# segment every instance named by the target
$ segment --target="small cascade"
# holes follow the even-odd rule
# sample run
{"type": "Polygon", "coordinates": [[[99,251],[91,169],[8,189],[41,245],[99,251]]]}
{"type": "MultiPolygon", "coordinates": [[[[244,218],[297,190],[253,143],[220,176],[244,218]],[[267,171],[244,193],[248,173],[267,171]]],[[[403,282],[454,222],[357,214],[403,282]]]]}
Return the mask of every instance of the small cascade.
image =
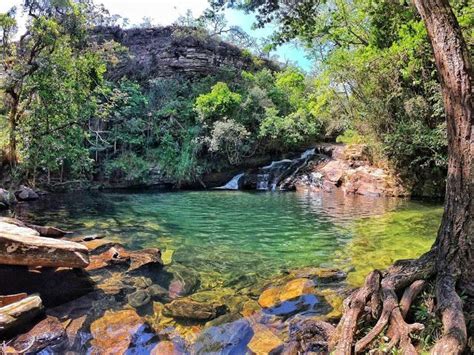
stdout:
{"type": "Polygon", "coordinates": [[[240,181],[244,175],[244,173],[240,173],[232,178],[232,179],[223,186],[222,186],[217,189],[228,190],[239,190],[240,188],[240,181]]]}
{"type": "Polygon", "coordinates": [[[284,159],[279,161],[274,161],[269,165],[261,168],[257,178],[256,189],[259,190],[274,191],[287,189],[281,183],[285,180],[291,179],[302,167],[306,166],[308,162],[315,154],[315,149],[311,148],[302,153],[300,157],[292,160],[288,159],[284,159]]]}

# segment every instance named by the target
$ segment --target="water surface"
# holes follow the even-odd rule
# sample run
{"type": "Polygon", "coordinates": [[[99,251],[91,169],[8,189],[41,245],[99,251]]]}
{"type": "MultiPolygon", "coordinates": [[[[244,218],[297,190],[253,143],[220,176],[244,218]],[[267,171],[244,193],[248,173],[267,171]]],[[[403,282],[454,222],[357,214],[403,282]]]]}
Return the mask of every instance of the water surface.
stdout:
{"type": "Polygon", "coordinates": [[[256,193],[232,191],[145,193],[82,193],[50,195],[36,202],[18,205],[17,216],[38,223],[54,225],[83,234],[103,233],[110,239],[117,240],[131,248],[159,247],[177,262],[197,271],[201,278],[201,290],[230,287],[235,291],[247,287],[263,284],[273,277],[286,270],[309,266],[340,267],[349,272],[349,282],[359,286],[365,274],[375,267],[383,268],[400,258],[416,257],[429,249],[435,237],[442,211],[439,205],[396,199],[372,198],[321,193],[256,193]]]}

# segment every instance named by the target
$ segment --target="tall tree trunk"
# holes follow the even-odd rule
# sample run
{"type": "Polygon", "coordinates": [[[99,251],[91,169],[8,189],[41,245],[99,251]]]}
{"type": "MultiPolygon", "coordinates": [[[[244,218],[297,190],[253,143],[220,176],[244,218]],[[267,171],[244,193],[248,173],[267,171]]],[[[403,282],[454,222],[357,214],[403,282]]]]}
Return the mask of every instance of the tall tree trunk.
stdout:
{"type": "Polygon", "coordinates": [[[11,107],[8,118],[9,130],[8,158],[9,163],[12,167],[16,166],[17,160],[17,141],[16,137],[17,133],[17,126],[19,106],[19,98],[16,94],[11,96],[12,102],[11,107]]]}
{"type": "Polygon", "coordinates": [[[438,254],[436,264],[437,279],[436,284],[437,305],[442,317],[444,330],[442,338],[433,349],[434,354],[459,354],[466,345],[467,332],[463,315],[462,302],[456,292],[456,286],[463,290],[469,299],[467,305],[472,304],[474,297],[474,228],[472,222],[473,208],[474,148],[472,88],[472,69],[468,49],[455,16],[447,0],[412,0],[426,25],[440,79],[447,122],[449,160],[444,213],[435,245],[438,254]]]}

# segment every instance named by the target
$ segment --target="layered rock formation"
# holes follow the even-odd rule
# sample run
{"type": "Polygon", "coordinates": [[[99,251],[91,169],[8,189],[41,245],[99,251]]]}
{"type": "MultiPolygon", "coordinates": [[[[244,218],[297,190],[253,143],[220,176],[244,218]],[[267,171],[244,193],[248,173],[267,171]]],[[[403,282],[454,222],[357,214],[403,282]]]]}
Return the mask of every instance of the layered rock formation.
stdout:
{"type": "Polygon", "coordinates": [[[124,77],[144,82],[154,78],[175,78],[181,76],[204,76],[216,73],[225,68],[250,70],[260,65],[278,69],[274,63],[264,60],[259,60],[260,64],[256,64],[250,56],[243,54],[242,50],[231,44],[212,38],[193,29],[175,26],[139,29],[122,29],[118,27],[100,27],[95,29],[93,33],[94,41],[101,43],[105,41],[115,41],[127,49],[115,66],[111,67],[108,73],[110,79],[115,80],[124,77]]]}

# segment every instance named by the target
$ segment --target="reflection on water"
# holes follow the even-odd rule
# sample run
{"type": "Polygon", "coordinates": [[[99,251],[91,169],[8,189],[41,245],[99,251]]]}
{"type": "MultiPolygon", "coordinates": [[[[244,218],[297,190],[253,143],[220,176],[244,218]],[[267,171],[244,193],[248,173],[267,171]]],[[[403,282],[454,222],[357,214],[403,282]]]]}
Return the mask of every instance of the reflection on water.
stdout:
{"type": "Polygon", "coordinates": [[[174,251],[173,260],[199,272],[201,279],[201,290],[230,287],[234,290],[260,284],[284,270],[308,266],[334,266],[356,271],[349,279],[356,284],[361,282],[360,274],[373,267],[385,267],[396,258],[415,257],[428,249],[434,238],[441,214],[440,206],[394,199],[370,198],[337,194],[293,193],[252,193],[232,191],[214,191],[210,192],[138,193],[85,193],[53,195],[32,203],[19,205],[16,212],[18,217],[39,223],[55,225],[83,234],[104,233],[107,237],[121,242],[131,248],[157,247],[174,251]]]}

